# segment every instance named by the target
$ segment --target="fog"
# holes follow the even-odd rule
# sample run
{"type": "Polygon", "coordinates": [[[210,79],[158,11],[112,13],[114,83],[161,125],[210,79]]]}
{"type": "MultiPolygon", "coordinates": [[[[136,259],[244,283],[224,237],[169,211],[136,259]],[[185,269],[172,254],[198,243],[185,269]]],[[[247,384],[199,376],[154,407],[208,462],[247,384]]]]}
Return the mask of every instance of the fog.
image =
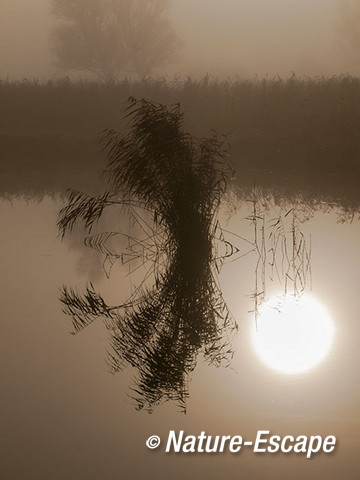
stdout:
{"type": "MultiPolygon", "coordinates": [[[[172,0],[170,15],[175,29],[183,44],[181,52],[176,63],[156,71],[157,75],[200,77],[209,74],[219,77],[234,76],[251,78],[256,75],[263,76],[288,76],[294,73],[299,76],[331,75],[341,73],[359,74],[360,65],[351,49],[346,50],[340,49],[338,28],[339,12],[339,0],[202,0],[172,0]]],[[[60,77],[70,73],[56,69],[49,48],[49,33],[56,22],[51,13],[51,0],[1,0],[0,35],[0,79],[20,80],[24,78],[45,80],[60,77]]],[[[75,77],[79,76],[80,72],[75,72],[75,77]]]]}
{"type": "MultiPolygon", "coordinates": [[[[125,81],[122,61],[113,76],[104,74],[104,84],[63,80],[94,79],[85,72],[56,69],[50,46],[50,34],[58,23],[51,13],[52,0],[0,0],[0,215],[2,230],[0,243],[1,337],[2,433],[0,478],[15,480],[97,480],[183,478],[275,480],[284,478],[357,479],[360,414],[359,347],[360,197],[359,183],[360,53],[340,42],[340,0],[171,0],[169,16],[182,45],[175,63],[151,71],[153,82],[137,71],[139,83],[125,81]],[[289,376],[272,370],[258,358],[251,336],[257,322],[257,299],[271,296],[287,290],[293,274],[294,296],[296,279],[330,311],[337,335],[326,359],[309,372],[289,376]],[[309,461],[305,455],[254,455],[251,449],[238,455],[166,455],[164,443],[170,430],[184,430],[187,434],[242,435],[249,441],[262,428],[280,435],[335,435],[338,442],[332,455],[318,454],[309,461]],[[159,363],[168,374],[149,377],[186,392],[186,416],[175,400],[157,405],[152,415],[135,409],[133,399],[142,359],[170,323],[179,339],[178,326],[191,326],[188,344],[200,354],[184,373],[187,385],[173,380],[174,363],[166,358],[186,358],[171,354],[159,363]],[[65,315],[64,286],[82,293],[91,284],[112,304],[122,304],[124,325],[145,340],[136,351],[130,342],[123,351],[135,351],[139,358],[117,375],[109,374],[110,329],[98,318],[78,335],[71,335],[71,315],[65,315]],[[129,189],[128,216],[110,210],[93,232],[69,231],[63,242],[57,226],[59,211],[66,206],[65,189],[81,192],[67,224],[80,212],[92,216],[105,204],[91,197],[113,189],[127,200],[127,192],[120,183],[106,184],[101,172],[109,168],[109,157],[101,146],[104,130],[126,140],[120,144],[132,167],[126,171],[120,163],[113,171],[129,189]],[[200,347],[198,329],[191,313],[198,310],[203,321],[206,304],[219,314],[222,332],[227,334],[228,310],[237,324],[230,340],[231,368],[212,368],[205,357],[214,347],[200,347]],[[182,265],[180,280],[141,317],[145,328],[156,315],[156,330],[140,330],[127,311],[134,311],[142,279],[151,292],[161,291],[161,284],[148,273],[148,260],[157,265],[182,265]],[[135,158],[126,154],[129,113],[136,98],[147,103],[143,134],[133,138],[150,140],[135,158]],[[175,111],[178,103],[185,130],[169,130],[166,121],[153,128],[154,108],[170,106],[165,118],[175,111]],[[136,206],[150,212],[154,224],[181,225],[176,229],[166,228],[163,240],[157,245],[158,232],[137,219],[136,206]],[[234,171],[218,169],[210,133],[215,131],[227,138],[221,155],[234,171]],[[208,277],[202,292],[210,292],[212,303],[193,293],[203,265],[209,273],[208,257],[219,273],[208,277]],[[227,175],[232,178],[216,217],[215,201],[227,175]],[[163,441],[159,451],[147,450],[145,440],[156,433],[163,441]],[[143,259],[143,268],[132,271],[123,258],[143,259]],[[106,241],[111,239],[114,252],[104,259],[106,241]],[[112,274],[105,261],[116,257],[112,274]],[[176,298],[175,305],[192,307],[175,309],[167,300],[176,298]],[[287,217],[287,230],[278,226],[287,217]],[[94,236],[83,245],[85,234],[94,236]],[[166,312],[162,324],[158,312],[166,312]],[[143,205],[137,198],[150,198],[143,205]],[[157,206],[166,206],[165,216],[157,206]],[[237,249],[238,257],[227,255],[237,249]],[[160,137],[149,135],[152,128],[160,137]]],[[[129,64],[146,49],[134,49],[127,53],[129,64]]],[[[134,40],[148,47],[138,27],[134,40]]],[[[99,297],[90,296],[87,306],[100,306],[99,297]]],[[[98,60],[106,49],[94,42],[98,60]]],[[[77,297],[69,295],[68,305],[76,307],[77,297]]],[[[126,338],[118,327],[116,339],[126,338]]],[[[81,0],[87,7],[91,0],[81,0]]]]}

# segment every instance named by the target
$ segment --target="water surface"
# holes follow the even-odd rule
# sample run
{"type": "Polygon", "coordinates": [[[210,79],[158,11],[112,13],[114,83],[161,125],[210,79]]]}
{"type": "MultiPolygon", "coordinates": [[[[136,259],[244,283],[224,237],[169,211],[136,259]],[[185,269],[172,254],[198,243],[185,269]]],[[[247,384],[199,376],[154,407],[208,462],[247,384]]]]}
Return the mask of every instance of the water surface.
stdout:
{"type": "MultiPolygon", "coordinates": [[[[101,270],[101,264],[91,250],[75,248],[76,242],[61,242],[56,229],[57,214],[63,200],[46,197],[41,202],[18,199],[0,202],[0,213],[2,229],[0,255],[3,274],[0,279],[2,295],[1,335],[2,425],[2,462],[5,478],[48,479],[74,478],[79,479],[158,478],[160,470],[163,477],[183,478],[188,477],[273,479],[290,475],[294,478],[356,478],[359,423],[360,378],[358,371],[360,356],[359,320],[360,222],[336,224],[336,215],[318,212],[302,226],[305,235],[312,235],[312,292],[330,311],[336,326],[336,337],[329,356],[310,373],[292,376],[276,373],[265,367],[256,356],[249,338],[253,322],[251,293],[254,287],[254,254],[224,265],[219,278],[225,298],[241,329],[232,340],[235,353],[231,368],[210,368],[200,360],[190,380],[190,396],[185,417],[171,403],[158,407],[152,415],[136,411],[128,395],[134,372],[129,368],[114,376],[108,373],[105,361],[109,335],[99,320],[76,336],[70,336],[71,322],[61,311],[58,295],[61,284],[82,286],[91,278],[111,299],[124,294],[127,280],[120,267],[109,282],[101,270]],[[249,450],[237,455],[167,455],[161,451],[148,451],[144,442],[151,434],[158,434],[164,442],[170,429],[182,429],[189,434],[239,434],[253,439],[259,429],[269,430],[274,434],[336,435],[338,442],[335,454],[320,454],[308,460],[302,456],[254,455],[249,450]]],[[[242,219],[248,214],[248,207],[243,207],[223,225],[229,230],[250,238],[252,233],[250,223],[242,219]]]]}

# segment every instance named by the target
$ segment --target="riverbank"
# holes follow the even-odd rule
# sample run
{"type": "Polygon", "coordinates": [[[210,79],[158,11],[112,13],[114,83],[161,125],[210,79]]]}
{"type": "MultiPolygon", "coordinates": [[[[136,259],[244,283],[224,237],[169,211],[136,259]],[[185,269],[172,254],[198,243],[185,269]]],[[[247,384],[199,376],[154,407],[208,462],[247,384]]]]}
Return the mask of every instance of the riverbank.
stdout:
{"type": "Polygon", "coordinates": [[[180,102],[189,131],[198,136],[210,135],[212,130],[225,135],[230,145],[230,162],[235,171],[235,184],[246,191],[255,183],[266,190],[287,196],[300,192],[309,197],[357,208],[360,202],[360,79],[346,76],[328,78],[280,79],[227,80],[221,81],[207,77],[200,81],[190,80],[168,82],[153,80],[137,83],[124,82],[105,85],[86,82],[71,83],[67,80],[42,84],[35,81],[12,82],[0,81],[0,156],[1,160],[0,193],[62,191],[68,187],[86,190],[93,192],[100,188],[99,174],[105,165],[100,145],[101,131],[110,127],[125,133],[124,109],[129,96],[170,104],[180,102]]]}

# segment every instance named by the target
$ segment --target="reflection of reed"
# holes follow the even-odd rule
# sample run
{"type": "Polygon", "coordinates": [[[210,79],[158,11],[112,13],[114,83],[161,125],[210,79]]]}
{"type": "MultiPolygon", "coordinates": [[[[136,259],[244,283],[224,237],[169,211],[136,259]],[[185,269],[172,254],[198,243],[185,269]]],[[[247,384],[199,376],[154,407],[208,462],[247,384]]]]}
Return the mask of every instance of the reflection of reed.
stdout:
{"type": "MultiPolygon", "coordinates": [[[[139,258],[141,264],[149,263],[150,267],[142,282],[123,305],[109,306],[90,283],[84,294],[78,294],[75,290],[63,287],[60,298],[65,312],[72,317],[75,333],[102,316],[111,334],[113,348],[109,358],[110,367],[114,373],[128,363],[139,371],[134,396],[138,407],[150,410],[162,401],[173,399],[184,409],[187,395],[186,377],[195,367],[198,354],[202,352],[207,360],[216,365],[224,364],[233,355],[228,343],[228,334],[236,327],[227,309],[217,282],[217,274],[222,264],[221,256],[213,244],[215,238],[222,234],[216,218],[217,211],[229,178],[229,170],[224,167],[223,142],[214,136],[201,140],[196,140],[183,130],[181,114],[178,105],[170,109],[143,100],[139,102],[132,99],[127,113],[131,120],[131,131],[126,138],[111,130],[105,133],[105,148],[108,159],[107,175],[114,190],[97,197],[91,197],[73,191],[66,207],[60,212],[59,229],[63,235],[72,228],[80,220],[89,234],[107,206],[116,205],[125,208],[143,232],[143,238],[139,239],[127,235],[128,247],[127,252],[117,253],[110,245],[116,235],[125,235],[115,232],[105,232],[85,237],[85,244],[105,255],[104,271],[110,277],[111,266],[118,260],[124,264],[139,258]],[[153,287],[147,287],[144,280],[153,277],[153,287]],[[147,217],[139,215],[140,209],[147,210],[147,217]]],[[[234,253],[234,247],[224,241],[227,256],[234,253]]]]}
{"type": "Polygon", "coordinates": [[[295,206],[291,208],[284,214],[280,213],[277,217],[266,220],[266,203],[261,201],[262,196],[260,191],[254,187],[253,192],[253,197],[250,201],[251,205],[251,213],[247,218],[251,223],[253,230],[252,251],[257,253],[255,272],[254,290],[251,296],[253,300],[253,313],[257,322],[261,305],[266,299],[267,282],[276,280],[280,285],[284,295],[289,293],[298,298],[305,290],[307,284],[311,279],[311,235],[307,241],[300,227],[306,216],[300,214],[305,212],[298,212],[295,206]]]}

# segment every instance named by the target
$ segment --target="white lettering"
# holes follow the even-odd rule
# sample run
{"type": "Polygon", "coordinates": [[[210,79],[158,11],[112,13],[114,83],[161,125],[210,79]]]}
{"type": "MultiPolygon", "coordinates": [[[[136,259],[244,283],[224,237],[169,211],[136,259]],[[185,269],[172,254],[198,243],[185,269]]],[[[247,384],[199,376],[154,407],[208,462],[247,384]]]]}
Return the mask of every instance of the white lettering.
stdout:
{"type": "Polygon", "coordinates": [[[196,437],[191,435],[190,435],[185,438],[185,443],[183,444],[182,451],[186,453],[190,452],[194,453],[195,451],[196,437]]]}
{"type": "Polygon", "coordinates": [[[330,453],[334,450],[336,443],[336,437],[334,436],[329,436],[325,438],[323,446],[323,451],[326,453],[330,453]],[[329,446],[330,448],[327,447],[329,446]]]}
{"type": "Polygon", "coordinates": [[[174,445],[174,450],[175,452],[179,452],[181,447],[182,439],[184,432],[183,430],[180,431],[178,441],[176,439],[176,435],[175,431],[171,430],[169,433],[168,440],[166,448],[166,452],[169,452],[170,450],[171,445],[172,441],[174,445]]]}
{"type": "Polygon", "coordinates": [[[290,435],[284,437],[281,443],[281,450],[283,453],[287,453],[291,451],[293,447],[291,446],[293,445],[289,445],[287,449],[285,446],[287,441],[292,442],[294,441],[294,437],[290,435]]]}
{"type": "Polygon", "coordinates": [[[311,436],[307,452],[307,458],[310,458],[312,453],[315,453],[319,451],[321,447],[322,442],[322,438],[319,436],[311,436]],[[313,448],[313,445],[316,440],[317,442],[316,447],[313,448]]]}
{"type": "Polygon", "coordinates": [[[240,451],[242,443],[242,437],[237,435],[237,436],[232,437],[230,441],[229,448],[231,453],[236,453],[240,451]]]}
{"type": "Polygon", "coordinates": [[[257,435],[253,451],[256,453],[261,453],[266,451],[265,448],[260,449],[259,446],[260,443],[267,443],[267,439],[262,439],[262,434],[268,435],[270,431],[260,430],[257,433],[257,435]]]}
{"type": "Polygon", "coordinates": [[[280,440],[280,436],[272,436],[269,441],[270,445],[274,447],[275,448],[268,447],[268,452],[273,453],[277,452],[278,451],[280,446],[279,444],[280,440]]]}
{"type": "Polygon", "coordinates": [[[294,447],[294,452],[298,453],[303,452],[301,453],[306,453],[307,436],[299,436],[296,438],[296,442],[297,442],[294,447]]]}

